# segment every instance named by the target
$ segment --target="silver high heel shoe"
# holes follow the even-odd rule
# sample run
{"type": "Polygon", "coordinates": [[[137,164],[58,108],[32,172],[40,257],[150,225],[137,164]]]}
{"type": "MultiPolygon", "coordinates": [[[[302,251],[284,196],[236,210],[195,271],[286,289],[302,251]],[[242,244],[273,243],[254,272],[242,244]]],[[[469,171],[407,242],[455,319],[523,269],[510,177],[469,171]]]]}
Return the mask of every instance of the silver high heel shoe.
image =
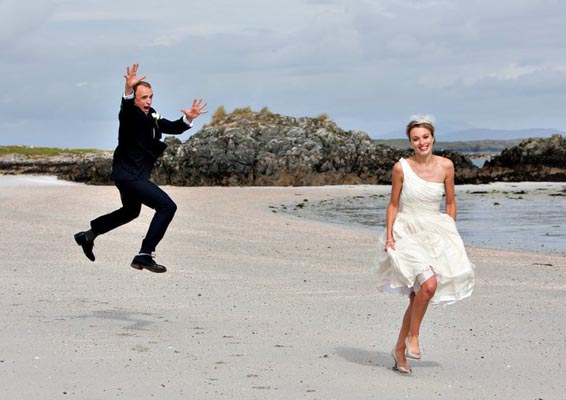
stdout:
{"type": "Polygon", "coordinates": [[[412,369],[403,367],[398,365],[398,361],[395,352],[395,348],[392,349],[391,354],[394,360],[395,364],[393,368],[393,370],[400,372],[398,373],[406,374],[410,374],[412,373],[412,369]]]}
{"type": "Polygon", "coordinates": [[[408,336],[405,340],[406,348],[406,357],[409,358],[417,360],[419,360],[421,359],[421,355],[420,350],[418,353],[414,353],[409,350],[409,343],[408,336]]]}

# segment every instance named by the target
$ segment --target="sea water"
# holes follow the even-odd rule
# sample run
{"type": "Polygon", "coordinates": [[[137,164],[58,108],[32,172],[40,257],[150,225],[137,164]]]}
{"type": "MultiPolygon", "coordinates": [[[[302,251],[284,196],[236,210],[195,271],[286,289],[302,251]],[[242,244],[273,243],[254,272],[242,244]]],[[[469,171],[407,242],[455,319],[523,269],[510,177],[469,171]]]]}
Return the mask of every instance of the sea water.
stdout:
{"type": "MultiPolygon", "coordinates": [[[[491,190],[474,190],[472,185],[467,186],[472,188],[465,191],[457,190],[457,227],[466,245],[489,248],[551,253],[566,254],[566,184],[550,184],[545,188],[543,183],[538,189],[523,191],[520,182],[515,189],[509,191],[491,190]]],[[[336,223],[345,224],[381,233],[385,226],[385,212],[389,199],[389,195],[364,194],[363,195],[308,202],[288,207],[287,210],[299,216],[336,223]]]]}

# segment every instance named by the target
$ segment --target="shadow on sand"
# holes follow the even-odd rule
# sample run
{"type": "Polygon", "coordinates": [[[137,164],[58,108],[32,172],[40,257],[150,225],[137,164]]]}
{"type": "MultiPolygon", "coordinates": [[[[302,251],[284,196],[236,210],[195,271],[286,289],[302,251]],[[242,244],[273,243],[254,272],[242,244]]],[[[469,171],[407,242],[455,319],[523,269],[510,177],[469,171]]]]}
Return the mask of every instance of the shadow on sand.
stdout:
{"type": "MultiPolygon", "coordinates": [[[[336,354],[346,360],[346,361],[365,366],[376,367],[391,369],[393,368],[394,362],[390,353],[391,352],[371,351],[362,349],[347,347],[338,347],[336,350],[336,354]]],[[[411,360],[411,362],[420,367],[437,367],[441,365],[434,361],[415,361],[411,360]]]]}

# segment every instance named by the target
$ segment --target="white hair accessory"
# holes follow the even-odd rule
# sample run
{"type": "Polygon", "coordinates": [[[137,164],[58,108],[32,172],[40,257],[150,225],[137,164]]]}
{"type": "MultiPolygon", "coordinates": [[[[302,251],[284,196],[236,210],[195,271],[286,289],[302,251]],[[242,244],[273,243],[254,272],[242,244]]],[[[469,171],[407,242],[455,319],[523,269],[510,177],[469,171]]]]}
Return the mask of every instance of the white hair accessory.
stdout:
{"type": "Polygon", "coordinates": [[[421,124],[426,123],[434,126],[435,124],[435,117],[429,114],[424,114],[426,115],[415,115],[411,116],[410,123],[417,124],[421,124]]]}

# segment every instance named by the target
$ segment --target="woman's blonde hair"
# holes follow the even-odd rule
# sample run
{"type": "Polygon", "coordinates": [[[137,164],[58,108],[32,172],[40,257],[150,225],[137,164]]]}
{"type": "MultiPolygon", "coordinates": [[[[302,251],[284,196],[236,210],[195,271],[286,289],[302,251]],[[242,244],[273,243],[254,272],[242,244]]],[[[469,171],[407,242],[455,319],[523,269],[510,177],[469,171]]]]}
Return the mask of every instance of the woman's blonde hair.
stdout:
{"type": "Polygon", "coordinates": [[[429,130],[434,137],[435,126],[434,128],[434,117],[430,115],[413,115],[411,119],[406,128],[406,135],[410,140],[410,132],[413,128],[418,127],[423,127],[429,130]]]}

